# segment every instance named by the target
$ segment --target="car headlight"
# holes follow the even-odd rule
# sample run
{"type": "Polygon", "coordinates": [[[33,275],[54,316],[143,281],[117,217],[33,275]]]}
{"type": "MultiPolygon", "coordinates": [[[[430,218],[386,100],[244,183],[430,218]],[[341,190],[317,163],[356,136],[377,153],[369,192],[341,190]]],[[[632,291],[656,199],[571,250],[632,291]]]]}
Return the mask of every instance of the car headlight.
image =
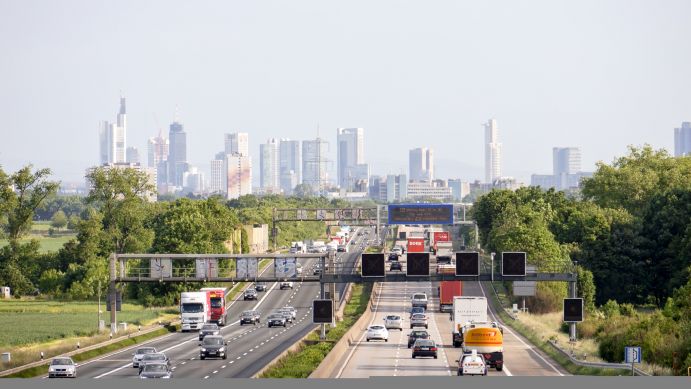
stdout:
{"type": "Polygon", "coordinates": [[[54,372],[55,370],[56,369],[52,366],[50,367],[49,368],[49,372],[54,372]]]}
{"type": "Polygon", "coordinates": [[[140,379],[146,379],[149,377],[144,376],[140,376],[140,379]]]}
{"type": "Polygon", "coordinates": [[[204,352],[208,351],[204,348],[201,348],[202,353],[203,352],[204,352]]]}
{"type": "Polygon", "coordinates": [[[220,349],[219,347],[219,352],[224,352],[225,351],[225,347],[221,347],[220,349]]]}

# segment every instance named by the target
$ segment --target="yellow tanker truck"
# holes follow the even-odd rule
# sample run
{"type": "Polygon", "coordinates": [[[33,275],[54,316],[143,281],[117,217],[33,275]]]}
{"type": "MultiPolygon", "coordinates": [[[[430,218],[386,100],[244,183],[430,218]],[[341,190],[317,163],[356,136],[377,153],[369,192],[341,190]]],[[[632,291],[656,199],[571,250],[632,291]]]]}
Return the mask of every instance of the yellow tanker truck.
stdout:
{"type": "Polygon", "coordinates": [[[463,349],[464,353],[469,353],[476,349],[478,354],[482,354],[485,358],[489,366],[496,368],[497,372],[503,370],[503,329],[493,322],[480,323],[472,322],[465,325],[463,329],[463,349]]]}

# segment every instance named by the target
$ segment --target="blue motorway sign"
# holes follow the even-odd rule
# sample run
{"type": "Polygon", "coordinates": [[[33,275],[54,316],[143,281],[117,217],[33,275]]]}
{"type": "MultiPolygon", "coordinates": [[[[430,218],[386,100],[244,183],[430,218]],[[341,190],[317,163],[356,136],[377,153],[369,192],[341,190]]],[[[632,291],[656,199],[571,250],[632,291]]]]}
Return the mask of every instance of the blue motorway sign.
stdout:
{"type": "Polygon", "coordinates": [[[388,224],[453,224],[454,215],[453,204],[390,204],[388,207],[388,224]]]}
{"type": "Polygon", "coordinates": [[[642,356],[641,347],[625,347],[625,363],[639,363],[639,365],[642,361],[642,356]]]}

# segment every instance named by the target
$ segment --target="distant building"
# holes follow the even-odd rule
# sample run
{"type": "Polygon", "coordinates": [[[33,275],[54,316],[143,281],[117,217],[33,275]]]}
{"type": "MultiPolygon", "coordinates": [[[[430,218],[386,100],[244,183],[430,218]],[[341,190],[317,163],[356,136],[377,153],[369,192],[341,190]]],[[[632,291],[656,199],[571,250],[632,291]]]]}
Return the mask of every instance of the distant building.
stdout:
{"type": "Polygon", "coordinates": [[[128,163],[131,163],[140,164],[140,156],[139,151],[137,147],[129,146],[131,147],[127,147],[126,154],[126,159],[128,163]]]}
{"type": "Polygon", "coordinates": [[[170,125],[169,138],[169,154],[167,162],[168,168],[168,183],[178,187],[182,187],[183,173],[188,170],[186,133],[184,130],[183,125],[176,121],[170,125]]]}
{"type": "Polygon", "coordinates": [[[409,182],[407,188],[407,198],[414,200],[434,200],[447,201],[452,199],[452,189],[446,185],[442,186],[436,186],[430,183],[422,182],[409,182]]]}
{"type": "Polygon", "coordinates": [[[410,181],[416,181],[429,182],[434,179],[434,154],[432,149],[424,147],[410,150],[409,153],[409,167],[410,181]]]}
{"type": "MultiPolygon", "coordinates": [[[[157,178],[156,175],[156,169],[144,167],[137,163],[121,163],[108,163],[98,166],[107,170],[114,169],[134,169],[135,171],[147,173],[148,183],[154,187],[156,187],[157,178]]],[[[157,199],[156,191],[146,191],[141,197],[150,202],[155,202],[157,199]]],[[[86,186],[88,192],[94,187],[88,178],[86,180],[86,186]]],[[[98,167],[92,167],[86,170],[86,178],[98,167]]]]}
{"type": "Polygon", "coordinates": [[[252,193],[252,163],[250,157],[236,154],[235,155],[227,154],[225,160],[225,170],[227,175],[226,182],[227,183],[226,194],[226,199],[235,199],[241,196],[247,195],[252,193]]]}
{"type": "Polygon", "coordinates": [[[365,164],[364,159],[364,128],[337,128],[337,173],[338,185],[348,191],[353,191],[356,185],[362,186],[362,181],[368,182],[369,178],[369,165],[365,164]]]}
{"type": "Polygon", "coordinates": [[[225,134],[224,138],[225,144],[225,154],[237,154],[243,156],[249,156],[249,146],[248,133],[238,132],[236,133],[225,134]]]}
{"type": "Polygon", "coordinates": [[[501,153],[502,145],[498,140],[498,127],[495,119],[491,119],[484,125],[485,133],[485,183],[492,183],[497,179],[501,177],[501,153]]]}
{"type": "Polygon", "coordinates": [[[270,250],[269,243],[269,232],[267,224],[255,224],[253,225],[247,225],[243,226],[247,234],[248,240],[249,249],[249,253],[254,254],[266,253],[270,250]]]}
{"type": "Polygon", "coordinates": [[[224,171],[226,162],[225,161],[226,154],[222,152],[216,155],[215,159],[211,161],[211,172],[210,179],[208,185],[208,192],[211,194],[221,194],[225,195],[227,188],[226,179],[227,181],[227,171],[224,171]]]}
{"type": "Polygon", "coordinates": [[[533,174],[531,177],[531,186],[537,186],[546,189],[553,188],[559,190],[567,190],[579,188],[582,178],[592,176],[592,173],[584,172],[581,171],[581,153],[580,148],[574,147],[553,147],[553,175],[547,175],[533,174]]]}
{"type": "Polygon", "coordinates": [[[448,187],[451,188],[452,196],[453,201],[462,201],[470,192],[470,184],[459,179],[448,179],[448,187]]]}
{"type": "Polygon", "coordinates": [[[302,154],[303,158],[302,179],[302,183],[309,185],[314,193],[321,193],[328,185],[328,175],[327,166],[328,160],[327,156],[328,150],[326,141],[320,138],[313,140],[306,140],[302,142],[302,154]]]}
{"type": "Polygon", "coordinates": [[[100,141],[99,144],[99,160],[101,164],[112,163],[126,163],[126,108],[125,97],[120,97],[120,108],[117,116],[116,123],[110,123],[107,121],[102,122],[99,134],[100,141]]]}
{"type": "Polygon", "coordinates": [[[675,157],[678,157],[691,155],[691,122],[682,122],[681,128],[674,128],[674,139],[675,149],[674,153],[675,157]]]}
{"type": "Polygon", "coordinates": [[[287,195],[292,195],[295,187],[301,182],[302,162],[301,144],[300,140],[281,139],[279,145],[279,178],[281,190],[287,195]]]}
{"type": "Polygon", "coordinates": [[[167,161],[169,152],[169,142],[167,138],[163,136],[160,130],[158,136],[154,137],[150,137],[147,142],[148,167],[156,167],[162,162],[167,161]]]}
{"type": "Polygon", "coordinates": [[[389,202],[401,201],[406,198],[407,198],[408,184],[407,176],[403,174],[401,175],[396,175],[390,174],[385,178],[378,176],[372,176],[369,182],[369,197],[376,201],[389,202]]]}
{"type": "Polygon", "coordinates": [[[183,192],[187,193],[200,194],[205,191],[205,177],[203,173],[199,171],[197,167],[189,166],[188,170],[183,173],[183,192]]]}
{"type": "Polygon", "coordinates": [[[278,192],[280,187],[279,184],[279,141],[275,138],[271,138],[264,144],[260,144],[260,186],[263,190],[271,192],[278,192]]]}

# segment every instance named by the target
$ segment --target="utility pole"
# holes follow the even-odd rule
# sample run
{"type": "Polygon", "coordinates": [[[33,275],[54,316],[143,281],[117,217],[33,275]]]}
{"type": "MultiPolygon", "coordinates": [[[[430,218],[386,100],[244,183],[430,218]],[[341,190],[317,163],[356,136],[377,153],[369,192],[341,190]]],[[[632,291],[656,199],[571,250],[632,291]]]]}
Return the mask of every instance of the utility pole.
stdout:
{"type": "Polygon", "coordinates": [[[100,334],[101,328],[101,282],[99,279],[98,284],[98,292],[97,290],[98,298],[98,315],[97,330],[100,334]]]}
{"type": "MultiPolygon", "coordinates": [[[[576,327],[576,322],[569,322],[569,337],[571,342],[576,342],[577,338],[576,327]]],[[[570,296],[572,298],[577,298],[577,281],[572,281],[574,282],[569,282],[570,296]]],[[[574,261],[574,271],[577,278],[578,274],[577,269],[577,261],[574,261]]]]}

